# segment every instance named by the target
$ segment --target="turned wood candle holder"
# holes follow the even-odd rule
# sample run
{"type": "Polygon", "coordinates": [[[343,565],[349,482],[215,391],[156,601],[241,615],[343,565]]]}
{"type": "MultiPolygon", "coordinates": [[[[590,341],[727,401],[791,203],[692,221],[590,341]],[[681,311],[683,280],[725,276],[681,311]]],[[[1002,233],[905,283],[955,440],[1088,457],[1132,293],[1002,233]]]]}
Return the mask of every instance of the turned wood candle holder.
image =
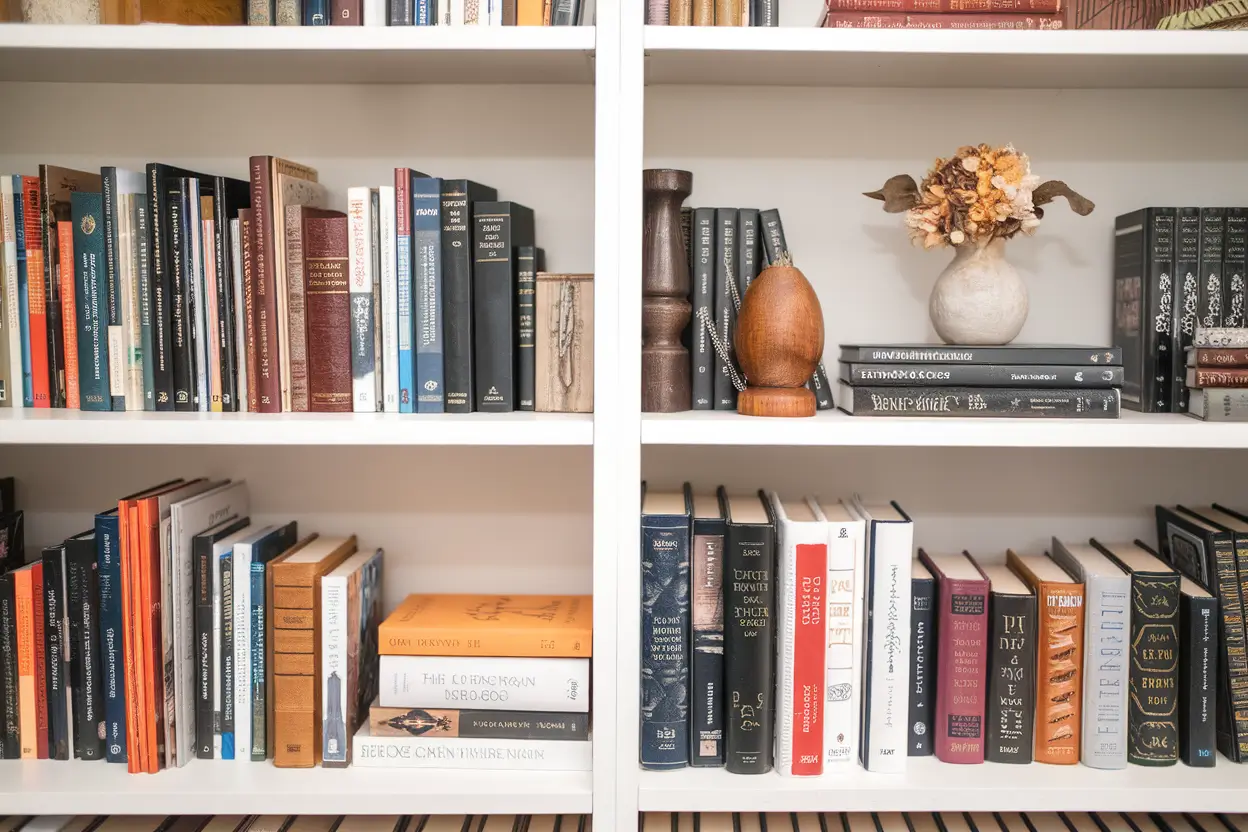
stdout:
{"type": "Polygon", "coordinates": [[[779,263],[766,269],[750,285],[742,301],[734,341],[736,354],[748,386],[738,396],[738,414],[753,416],[796,417],[816,415],[816,397],[804,385],[814,372],[823,351],[824,339],[822,311],[817,295],[802,273],[788,263],[786,255],[779,263]]]}
{"type": "Polygon", "coordinates": [[[689,352],[681,342],[681,334],[690,320],[691,306],[687,299],[690,286],[689,268],[680,227],[680,208],[692,190],[692,172],[666,169],[643,170],[644,215],[643,246],[642,380],[642,412],[672,412],[689,410],[691,406],[691,372],[689,352]]]}

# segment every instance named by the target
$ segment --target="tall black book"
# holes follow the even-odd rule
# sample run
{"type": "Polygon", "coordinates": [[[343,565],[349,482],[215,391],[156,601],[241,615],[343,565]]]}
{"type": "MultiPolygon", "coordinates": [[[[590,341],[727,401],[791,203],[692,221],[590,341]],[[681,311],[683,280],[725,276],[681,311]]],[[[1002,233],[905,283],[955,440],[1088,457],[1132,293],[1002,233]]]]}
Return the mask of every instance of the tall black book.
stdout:
{"type": "Polygon", "coordinates": [[[989,762],[1020,764],[1031,764],[1033,754],[1036,676],[1037,615],[1036,596],[1016,574],[1003,564],[992,564],[979,567],[990,580],[989,611],[988,695],[986,702],[987,743],[985,749],[985,760],[989,762]]]}
{"type": "Polygon", "coordinates": [[[0,736],[0,749],[3,759],[19,759],[21,754],[19,705],[19,689],[17,659],[17,639],[15,582],[13,572],[6,572],[0,576],[0,693],[3,697],[1,715],[3,732],[0,736]]]}
{"type": "Polygon", "coordinates": [[[787,245],[778,209],[767,209],[760,212],[760,230],[763,252],[763,267],[774,265],[782,254],[788,255],[787,245]]]}
{"type": "Polygon", "coordinates": [[[17,510],[15,478],[11,477],[0,477],[0,514],[10,513],[17,510]]]}
{"type": "Polygon", "coordinates": [[[1164,766],[1177,764],[1179,752],[1178,702],[1179,624],[1179,573],[1136,540],[1133,544],[1101,544],[1094,539],[1090,542],[1129,574],[1131,581],[1131,646],[1130,650],[1127,761],[1137,765],[1164,766]]]}
{"type": "Polygon", "coordinates": [[[413,0],[388,0],[388,25],[393,26],[409,26],[415,24],[414,5],[413,0]]]}
{"type": "Polygon", "coordinates": [[[1177,208],[1175,240],[1175,277],[1172,322],[1171,412],[1186,412],[1188,403],[1185,375],[1186,350],[1191,347],[1196,326],[1199,295],[1200,251],[1200,209],[1192,207],[1177,208]]]}
{"type": "Polygon", "coordinates": [[[444,385],[446,393],[446,413],[468,413],[474,411],[476,400],[473,373],[473,249],[472,204],[497,200],[497,190],[467,179],[443,179],[442,184],[442,238],[444,373],[444,385]]]}
{"type": "Polygon", "coordinates": [[[170,352],[172,367],[174,410],[187,412],[195,410],[194,396],[196,387],[193,333],[194,321],[189,309],[190,284],[194,277],[192,261],[192,240],[190,178],[178,178],[169,182],[169,243],[171,276],[169,298],[170,328],[170,352]]]}
{"type": "MultiPolygon", "coordinates": [[[[737,275],[737,210],[730,208],[715,209],[715,221],[716,225],[714,307],[716,332],[730,359],[733,355],[732,348],[736,317],[736,311],[731,292],[737,275]]],[[[717,351],[714,363],[714,409],[735,411],[737,396],[727,364],[717,351]]]]}
{"type": "Polygon", "coordinates": [[[1226,213],[1226,208],[1202,208],[1200,215],[1200,256],[1197,317],[1199,326],[1205,328],[1222,326],[1224,289],[1222,274],[1226,213]]]}
{"type": "Polygon", "coordinates": [[[936,622],[936,581],[929,569],[916,558],[911,566],[911,593],[912,597],[910,647],[910,685],[908,707],[908,756],[930,756],[934,753],[933,738],[933,716],[935,708],[936,654],[935,628],[936,622]]]}
{"type": "Polygon", "coordinates": [[[536,274],[545,270],[543,249],[532,246],[523,246],[517,249],[518,263],[516,289],[518,411],[535,411],[536,359],[535,353],[536,311],[535,306],[536,274]]]}
{"type": "Polygon", "coordinates": [[[725,682],[727,705],[727,723],[725,765],[728,772],[739,774],[760,774],[771,770],[773,761],[775,673],[775,579],[776,561],[775,520],[768,502],[761,491],[755,495],[729,497],[722,485],[717,492],[726,523],[725,575],[730,576],[724,585],[725,631],[725,682]]]}
{"type": "Polygon", "coordinates": [[[1248,208],[1234,207],[1226,209],[1222,275],[1224,288],[1223,325],[1229,327],[1243,327],[1248,325],[1248,288],[1244,269],[1248,266],[1248,208]]]}
{"type": "Polygon", "coordinates": [[[49,758],[59,760],[70,759],[70,732],[68,688],[70,661],[66,648],[69,639],[68,624],[65,545],[59,544],[43,549],[42,554],[44,590],[45,684],[47,690],[49,733],[49,758]]]}
{"type": "Polygon", "coordinates": [[[1115,225],[1115,257],[1113,315],[1113,343],[1123,348],[1124,380],[1122,390],[1122,402],[1125,407],[1144,412],[1166,412],[1170,410],[1172,359],[1172,342],[1175,236],[1175,208],[1147,208],[1117,217],[1115,225]]]}
{"type": "Polygon", "coordinates": [[[692,307],[690,344],[692,391],[692,410],[714,410],[715,353],[704,320],[713,322],[715,314],[715,208],[695,208],[693,214],[691,233],[691,303],[692,307]]]}
{"type": "Polygon", "coordinates": [[[737,242],[738,246],[737,267],[737,285],[739,297],[743,299],[749,286],[761,271],[762,249],[760,235],[760,212],[756,209],[743,208],[738,211],[738,225],[737,242]]]}
{"type": "Polygon", "coordinates": [[[74,749],[74,758],[94,760],[103,758],[104,716],[99,656],[98,583],[97,549],[95,531],[91,530],[71,537],[65,541],[69,634],[69,651],[72,658],[70,672],[74,749]]]}
{"type": "Polygon", "coordinates": [[[239,210],[250,208],[250,182],[226,177],[213,177],[214,239],[204,243],[212,246],[215,261],[217,321],[217,331],[208,336],[217,340],[221,389],[217,392],[221,397],[223,411],[236,413],[240,408],[238,397],[238,362],[246,357],[236,355],[237,342],[234,285],[232,220],[237,219],[239,210]]]}
{"type": "Polygon", "coordinates": [[[726,529],[722,508],[714,494],[693,494],[693,509],[690,575],[692,651],[690,673],[690,764],[694,766],[722,766],[724,762],[725,730],[724,655],[724,553],[726,529]]]}
{"type": "Polygon", "coordinates": [[[474,229],[473,240],[474,249],[473,302],[475,362],[476,410],[487,412],[508,412],[516,410],[516,358],[517,332],[514,308],[516,294],[517,266],[516,249],[534,244],[534,219],[532,210],[515,202],[484,201],[473,204],[474,229]]]}
{"type": "Polygon", "coordinates": [[[1180,758],[1187,766],[1210,767],[1216,765],[1216,709],[1215,704],[1219,662],[1218,639],[1218,606],[1216,598],[1185,575],[1180,582],[1179,617],[1179,664],[1178,721],[1180,758]]]}

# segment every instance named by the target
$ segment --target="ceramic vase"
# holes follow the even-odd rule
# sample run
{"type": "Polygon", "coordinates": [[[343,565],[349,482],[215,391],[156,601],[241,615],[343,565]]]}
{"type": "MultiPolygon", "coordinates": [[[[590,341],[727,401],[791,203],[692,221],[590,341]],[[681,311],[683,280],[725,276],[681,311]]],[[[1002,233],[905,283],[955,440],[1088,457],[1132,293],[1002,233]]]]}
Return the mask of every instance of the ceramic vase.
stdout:
{"type": "Polygon", "coordinates": [[[966,244],[956,247],[954,258],[939,276],[930,296],[929,314],[936,333],[945,343],[963,345],[1006,345],[1017,337],[1027,319],[1029,304],[1026,286],[1015,269],[1005,258],[1005,240],[994,238],[984,245],[966,244]]]}

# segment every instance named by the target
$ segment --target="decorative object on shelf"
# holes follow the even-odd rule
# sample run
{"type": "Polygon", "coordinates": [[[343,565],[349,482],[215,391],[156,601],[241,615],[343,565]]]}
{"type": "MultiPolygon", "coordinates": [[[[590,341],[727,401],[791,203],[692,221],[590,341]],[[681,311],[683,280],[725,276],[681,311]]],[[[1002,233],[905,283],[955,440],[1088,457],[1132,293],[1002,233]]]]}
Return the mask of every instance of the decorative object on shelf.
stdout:
{"type": "Polygon", "coordinates": [[[537,273],[536,278],[536,411],[541,412],[569,412],[588,413],[593,411],[593,275],[537,273]]]}
{"type": "Polygon", "coordinates": [[[691,386],[689,353],[679,340],[692,312],[687,298],[689,291],[689,269],[680,227],[680,207],[692,190],[692,172],[670,169],[647,169],[643,173],[644,213],[643,233],[642,412],[672,412],[690,409],[691,386]]]}
{"type": "Polygon", "coordinates": [[[750,416],[813,416],[817,410],[815,394],[805,386],[814,373],[824,347],[823,314],[817,295],[807,279],[785,253],[752,282],[742,301],[734,342],[737,357],[748,384],[738,397],[738,413],[750,416]]]}
{"type": "Polygon", "coordinates": [[[1172,14],[1162,19],[1157,25],[1157,29],[1178,30],[1203,29],[1248,29],[1248,0],[1222,0],[1204,7],[1172,14]]]}
{"type": "Polygon", "coordinates": [[[920,185],[905,173],[890,178],[881,189],[864,195],[882,201],[888,213],[905,213],[911,240],[926,249],[953,246],[957,254],[938,279],[928,305],[934,329],[946,343],[970,345],[1008,344],[1017,336],[1029,313],[1026,286],[1012,266],[1004,258],[1004,241],[1021,233],[1032,234],[1043,216],[1042,207],[1062,195],[1077,214],[1087,216],[1095,205],[1056,179],[1042,183],[1031,173],[1029,159],[1010,144],[998,149],[982,144],[962,147],[952,157],[937,160],[920,185]]]}

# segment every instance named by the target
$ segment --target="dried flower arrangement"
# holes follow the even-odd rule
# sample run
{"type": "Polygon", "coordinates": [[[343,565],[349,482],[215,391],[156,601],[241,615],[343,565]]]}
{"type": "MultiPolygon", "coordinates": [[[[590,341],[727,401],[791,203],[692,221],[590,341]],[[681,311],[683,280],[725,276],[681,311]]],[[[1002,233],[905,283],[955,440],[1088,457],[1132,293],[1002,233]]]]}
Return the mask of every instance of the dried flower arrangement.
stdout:
{"type": "Polygon", "coordinates": [[[1063,195],[1077,215],[1088,215],[1093,209],[1093,204],[1060,181],[1039,182],[1039,178],[1031,173],[1028,157],[1010,145],[998,148],[982,144],[975,146],[962,146],[951,158],[937,159],[919,186],[910,175],[901,174],[890,178],[881,189],[864,195],[883,201],[885,212],[904,213],[912,241],[926,249],[967,244],[986,245],[991,239],[1009,239],[1020,233],[1032,234],[1043,216],[1042,206],[1063,195]]]}

